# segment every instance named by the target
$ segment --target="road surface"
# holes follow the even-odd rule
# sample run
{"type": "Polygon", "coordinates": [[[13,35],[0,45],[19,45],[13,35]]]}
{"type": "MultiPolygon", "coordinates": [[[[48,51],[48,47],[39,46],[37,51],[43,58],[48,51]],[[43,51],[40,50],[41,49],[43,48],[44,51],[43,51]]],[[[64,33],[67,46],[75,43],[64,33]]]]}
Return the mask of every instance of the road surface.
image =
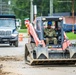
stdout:
{"type": "Polygon", "coordinates": [[[25,64],[24,57],[24,46],[27,41],[27,38],[24,38],[23,41],[19,42],[19,47],[13,47],[15,46],[10,47],[9,44],[2,44],[4,45],[0,44],[0,75],[76,75],[76,67],[72,67],[71,65],[71,67],[65,66],[31,66],[27,64],[25,64]]]}

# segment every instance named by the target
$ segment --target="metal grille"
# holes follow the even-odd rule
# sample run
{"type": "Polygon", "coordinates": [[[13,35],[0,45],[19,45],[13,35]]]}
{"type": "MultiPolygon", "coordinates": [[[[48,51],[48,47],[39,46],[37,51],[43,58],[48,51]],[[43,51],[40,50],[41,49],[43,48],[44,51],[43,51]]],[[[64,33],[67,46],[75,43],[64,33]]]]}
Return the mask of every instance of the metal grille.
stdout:
{"type": "Polygon", "coordinates": [[[11,35],[11,31],[0,31],[0,35],[11,35]]]}

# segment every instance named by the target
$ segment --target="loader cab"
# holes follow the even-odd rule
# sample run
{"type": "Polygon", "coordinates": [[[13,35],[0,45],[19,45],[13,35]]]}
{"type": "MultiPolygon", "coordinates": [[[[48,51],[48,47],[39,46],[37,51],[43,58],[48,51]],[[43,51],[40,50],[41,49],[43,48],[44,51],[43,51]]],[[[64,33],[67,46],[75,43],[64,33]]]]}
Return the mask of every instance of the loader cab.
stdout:
{"type": "MultiPolygon", "coordinates": [[[[48,25],[50,25],[50,28],[54,28],[55,31],[57,36],[56,37],[57,41],[57,45],[54,46],[58,47],[62,47],[63,39],[64,39],[63,34],[63,21],[61,17],[57,17],[53,16],[55,17],[45,16],[47,17],[38,17],[36,21],[36,31],[38,36],[40,40],[44,40],[46,45],[46,38],[50,38],[46,36],[45,36],[44,32],[45,28],[47,28],[48,25]]],[[[51,41],[50,40],[49,45],[53,46],[51,45],[53,45],[55,44],[51,41]]],[[[48,35],[49,35],[49,34],[48,33],[48,35]]]]}

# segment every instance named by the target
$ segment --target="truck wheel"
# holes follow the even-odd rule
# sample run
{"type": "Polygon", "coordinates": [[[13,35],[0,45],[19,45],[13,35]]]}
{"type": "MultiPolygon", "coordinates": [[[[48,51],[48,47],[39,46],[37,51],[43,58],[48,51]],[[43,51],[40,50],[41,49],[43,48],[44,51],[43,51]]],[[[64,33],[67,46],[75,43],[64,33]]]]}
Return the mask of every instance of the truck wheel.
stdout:
{"type": "Polygon", "coordinates": [[[9,43],[10,46],[12,46],[12,43],[9,43]]]}
{"type": "Polygon", "coordinates": [[[19,40],[15,41],[14,45],[16,46],[14,47],[18,47],[18,41],[19,40]]]}

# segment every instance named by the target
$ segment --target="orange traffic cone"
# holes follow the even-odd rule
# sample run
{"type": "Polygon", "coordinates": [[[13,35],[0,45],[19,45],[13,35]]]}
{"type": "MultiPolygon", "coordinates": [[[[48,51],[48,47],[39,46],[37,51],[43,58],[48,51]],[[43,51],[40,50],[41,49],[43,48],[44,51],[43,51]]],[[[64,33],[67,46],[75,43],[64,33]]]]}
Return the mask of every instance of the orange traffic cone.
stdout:
{"type": "Polygon", "coordinates": [[[19,36],[19,41],[23,41],[23,34],[20,33],[19,36]]]}

